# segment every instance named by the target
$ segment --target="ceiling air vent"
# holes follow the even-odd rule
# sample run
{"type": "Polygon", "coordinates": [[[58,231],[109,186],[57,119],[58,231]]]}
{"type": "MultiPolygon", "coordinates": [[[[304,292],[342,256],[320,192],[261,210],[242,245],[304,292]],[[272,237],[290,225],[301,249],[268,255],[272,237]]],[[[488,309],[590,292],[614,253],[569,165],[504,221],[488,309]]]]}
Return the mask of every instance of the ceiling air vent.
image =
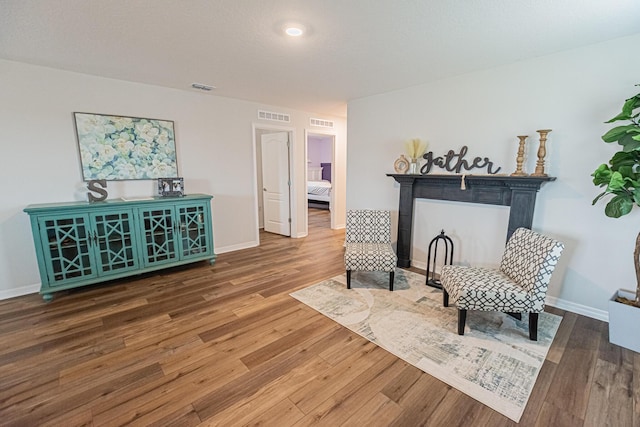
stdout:
{"type": "Polygon", "coordinates": [[[328,128],[333,128],[334,126],[334,122],[332,121],[314,118],[310,118],[310,122],[311,126],[314,126],[328,128]]]}
{"type": "Polygon", "coordinates": [[[260,119],[281,122],[286,123],[290,123],[290,115],[288,114],[272,112],[262,110],[258,110],[258,118],[260,119]]]}

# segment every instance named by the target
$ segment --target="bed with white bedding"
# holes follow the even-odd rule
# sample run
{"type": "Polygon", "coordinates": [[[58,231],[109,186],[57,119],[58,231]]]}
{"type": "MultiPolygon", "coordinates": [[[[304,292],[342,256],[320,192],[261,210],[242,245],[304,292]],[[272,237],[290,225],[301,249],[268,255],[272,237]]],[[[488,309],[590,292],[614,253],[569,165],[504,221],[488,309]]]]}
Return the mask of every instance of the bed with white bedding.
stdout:
{"type": "Polygon", "coordinates": [[[321,203],[320,207],[330,207],[332,185],[330,179],[330,169],[331,164],[324,164],[324,166],[318,167],[308,167],[307,180],[307,193],[309,204],[316,208],[317,201],[321,203]],[[323,171],[328,165],[329,169],[328,175],[326,170],[323,171]],[[324,178],[329,178],[329,179],[322,179],[324,178]]]}

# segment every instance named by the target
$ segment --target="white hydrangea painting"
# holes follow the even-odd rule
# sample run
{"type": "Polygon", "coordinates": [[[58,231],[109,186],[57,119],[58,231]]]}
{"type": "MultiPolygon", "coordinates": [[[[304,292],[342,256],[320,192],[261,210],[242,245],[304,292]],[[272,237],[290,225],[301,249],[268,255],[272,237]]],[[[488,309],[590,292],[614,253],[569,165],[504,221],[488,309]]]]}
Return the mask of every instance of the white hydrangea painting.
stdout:
{"type": "Polygon", "coordinates": [[[74,112],[84,181],[100,179],[109,180],[136,180],[178,176],[175,144],[174,125],[172,121],[74,112]]]}

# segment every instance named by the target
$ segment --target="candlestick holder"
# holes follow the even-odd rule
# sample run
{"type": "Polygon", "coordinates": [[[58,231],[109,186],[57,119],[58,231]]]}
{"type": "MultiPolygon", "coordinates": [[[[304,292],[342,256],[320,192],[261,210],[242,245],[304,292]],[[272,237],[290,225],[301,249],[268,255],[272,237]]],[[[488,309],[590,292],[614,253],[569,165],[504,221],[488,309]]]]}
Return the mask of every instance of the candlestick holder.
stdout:
{"type": "Polygon", "coordinates": [[[523,170],[524,155],[525,147],[525,142],[528,135],[526,136],[518,136],[519,140],[519,144],[516,161],[516,171],[510,175],[512,176],[528,176],[523,170]]]}
{"type": "Polygon", "coordinates": [[[540,143],[537,154],[538,159],[537,160],[535,171],[531,176],[544,177],[548,176],[544,170],[545,164],[544,166],[545,161],[544,159],[546,155],[546,146],[545,146],[547,138],[547,134],[553,130],[550,129],[536,130],[540,135],[540,143]]]}

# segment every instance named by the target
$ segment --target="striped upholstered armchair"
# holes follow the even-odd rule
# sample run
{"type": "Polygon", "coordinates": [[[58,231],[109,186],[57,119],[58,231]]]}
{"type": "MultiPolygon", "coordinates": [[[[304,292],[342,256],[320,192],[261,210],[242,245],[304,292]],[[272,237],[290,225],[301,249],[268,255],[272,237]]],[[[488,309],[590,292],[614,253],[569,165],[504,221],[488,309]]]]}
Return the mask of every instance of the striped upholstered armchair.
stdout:
{"type": "Polygon", "coordinates": [[[564,247],[562,243],[525,228],[518,228],[508,240],[499,269],[457,266],[443,266],[440,280],[443,288],[443,306],[448,306],[449,298],[456,303],[458,310],[458,334],[463,336],[467,310],[498,311],[507,313],[519,319],[522,313],[529,313],[529,335],[531,340],[537,340],[538,313],[543,311],[550,278],[564,247]]]}
{"type": "Polygon", "coordinates": [[[345,263],[347,282],[347,288],[351,288],[351,271],[384,271],[390,273],[389,288],[393,292],[394,274],[397,261],[397,257],[391,245],[391,227],[390,212],[381,210],[347,210],[347,217],[345,245],[345,263]]]}

